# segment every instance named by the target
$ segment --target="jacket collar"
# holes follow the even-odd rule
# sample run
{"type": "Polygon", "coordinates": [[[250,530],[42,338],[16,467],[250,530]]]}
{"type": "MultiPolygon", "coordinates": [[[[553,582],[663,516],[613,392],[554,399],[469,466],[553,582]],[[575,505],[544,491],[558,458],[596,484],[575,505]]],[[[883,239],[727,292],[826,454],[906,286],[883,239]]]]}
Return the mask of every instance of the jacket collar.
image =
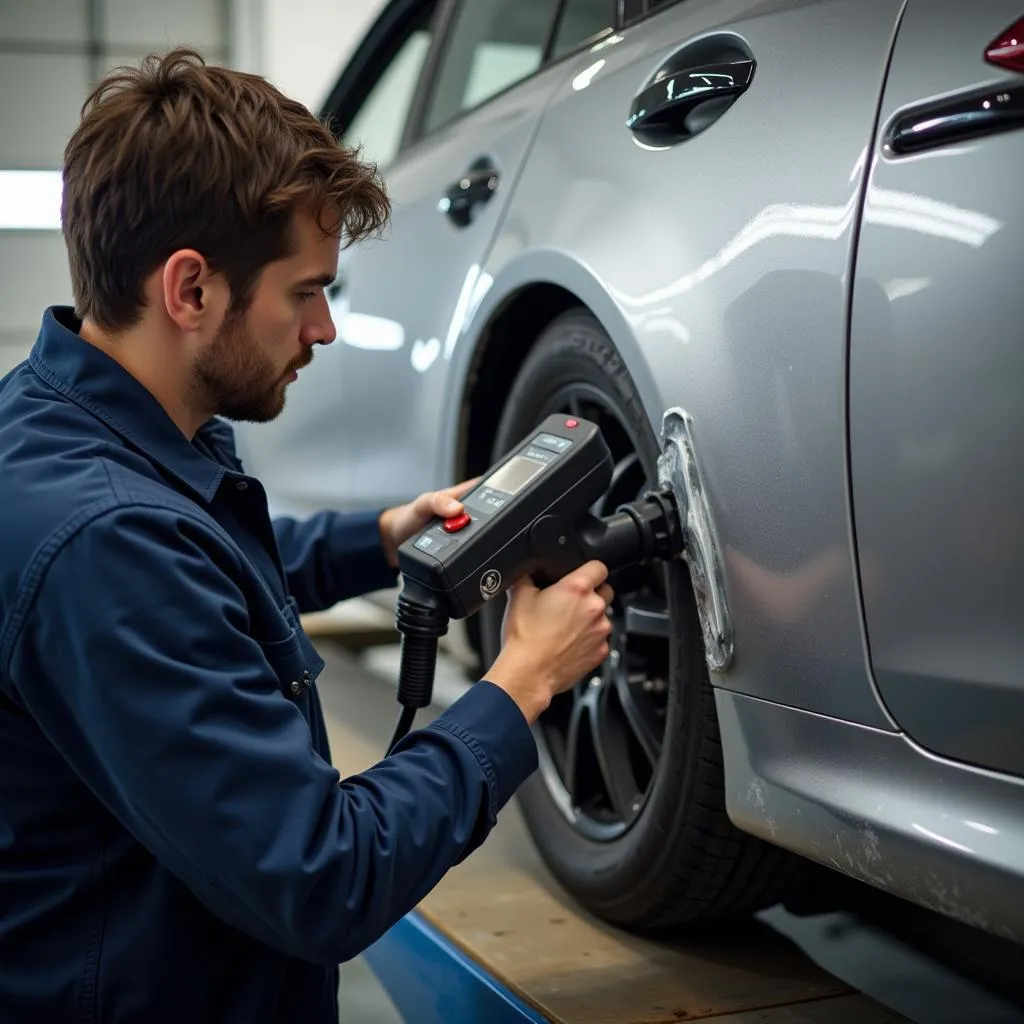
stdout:
{"type": "MultiPolygon", "coordinates": [[[[225,467],[200,453],[175,424],[152,394],[117,362],[79,336],[80,322],[70,307],[56,306],[46,309],[40,331],[29,358],[30,365],[49,385],[108,426],[120,436],[207,502],[212,500],[225,474],[225,467]]],[[[217,428],[212,421],[200,428],[198,436],[217,437],[217,428]]]]}

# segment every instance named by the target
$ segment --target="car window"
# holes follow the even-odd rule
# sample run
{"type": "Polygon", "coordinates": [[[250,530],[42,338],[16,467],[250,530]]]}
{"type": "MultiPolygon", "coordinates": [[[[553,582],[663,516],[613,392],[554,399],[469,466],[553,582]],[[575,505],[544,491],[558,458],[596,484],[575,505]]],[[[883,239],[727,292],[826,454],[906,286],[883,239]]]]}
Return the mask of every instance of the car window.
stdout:
{"type": "Polygon", "coordinates": [[[363,159],[385,167],[394,159],[399,150],[407,117],[419,83],[420,75],[430,44],[430,17],[424,16],[401,43],[391,60],[386,64],[344,132],[344,141],[349,145],[361,145],[363,159]]]}
{"type": "Polygon", "coordinates": [[[432,131],[533,73],[541,66],[546,46],[558,7],[557,0],[464,0],[457,10],[423,125],[425,131],[432,131]]]}
{"type": "Polygon", "coordinates": [[[576,48],[582,43],[604,30],[613,26],[615,21],[615,0],[566,0],[556,33],[551,53],[551,59],[557,59],[576,48]]]}

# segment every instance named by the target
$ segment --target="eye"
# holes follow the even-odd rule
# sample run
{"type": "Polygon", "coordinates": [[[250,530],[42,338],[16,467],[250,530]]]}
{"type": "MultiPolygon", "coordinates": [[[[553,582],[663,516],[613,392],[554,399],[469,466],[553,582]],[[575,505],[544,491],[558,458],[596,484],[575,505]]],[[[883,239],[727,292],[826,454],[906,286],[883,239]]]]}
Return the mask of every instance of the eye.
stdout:
{"type": "Polygon", "coordinates": [[[298,293],[298,297],[300,301],[305,302],[309,301],[316,296],[316,292],[312,291],[303,291],[298,293]]]}

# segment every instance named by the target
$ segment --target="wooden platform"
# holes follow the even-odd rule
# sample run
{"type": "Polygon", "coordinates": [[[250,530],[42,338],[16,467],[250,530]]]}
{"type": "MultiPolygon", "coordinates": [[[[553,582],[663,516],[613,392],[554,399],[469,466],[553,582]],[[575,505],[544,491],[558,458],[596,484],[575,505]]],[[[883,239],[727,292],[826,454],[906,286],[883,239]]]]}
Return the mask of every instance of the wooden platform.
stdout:
{"type": "MultiPolygon", "coordinates": [[[[647,942],[589,918],[569,901],[540,862],[514,803],[504,811],[496,829],[482,848],[448,875],[420,906],[422,914],[460,949],[555,1024],[668,1024],[712,1018],[724,1024],[895,1024],[906,1019],[852,990],[812,963],[797,947],[757,920],[720,938],[672,945],[647,942]]],[[[327,649],[328,668],[321,688],[336,766],[347,776],[379,761],[398,710],[393,691],[358,673],[327,649]]],[[[427,721],[431,713],[422,711],[417,724],[427,721]]]]}

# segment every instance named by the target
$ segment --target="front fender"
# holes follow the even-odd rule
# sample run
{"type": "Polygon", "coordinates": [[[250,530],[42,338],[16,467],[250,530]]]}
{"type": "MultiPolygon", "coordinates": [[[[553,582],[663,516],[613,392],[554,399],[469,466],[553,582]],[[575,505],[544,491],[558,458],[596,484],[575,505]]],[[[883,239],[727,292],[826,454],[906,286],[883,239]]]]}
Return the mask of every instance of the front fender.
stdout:
{"type": "MultiPolygon", "coordinates": [[[[566,252],[553,249],[542,249],[518,254],[504,261],[493,254],[483,267],[471,266],[463,290],[462,311],[456,313],[457,324],[447,340],[444,355],[449,362],[449,394],[459,395],[459,401],[449,403],[445,411],[440,457],[446,460],[440,478],[453,478],[462,410],[471,397],[471,372],[494,324],[512,302],[536,285],[554,285],[571,293],[594,315],[611,339],[631,376],[654,432],[658,435],[664,409],[672,403],[657,384],[659,376],[638,345],[628,314],[607,292],[590,267],[566,252]]],[[[536,338],[523,338],[522,344],[530,347],[536,338]]]]}

